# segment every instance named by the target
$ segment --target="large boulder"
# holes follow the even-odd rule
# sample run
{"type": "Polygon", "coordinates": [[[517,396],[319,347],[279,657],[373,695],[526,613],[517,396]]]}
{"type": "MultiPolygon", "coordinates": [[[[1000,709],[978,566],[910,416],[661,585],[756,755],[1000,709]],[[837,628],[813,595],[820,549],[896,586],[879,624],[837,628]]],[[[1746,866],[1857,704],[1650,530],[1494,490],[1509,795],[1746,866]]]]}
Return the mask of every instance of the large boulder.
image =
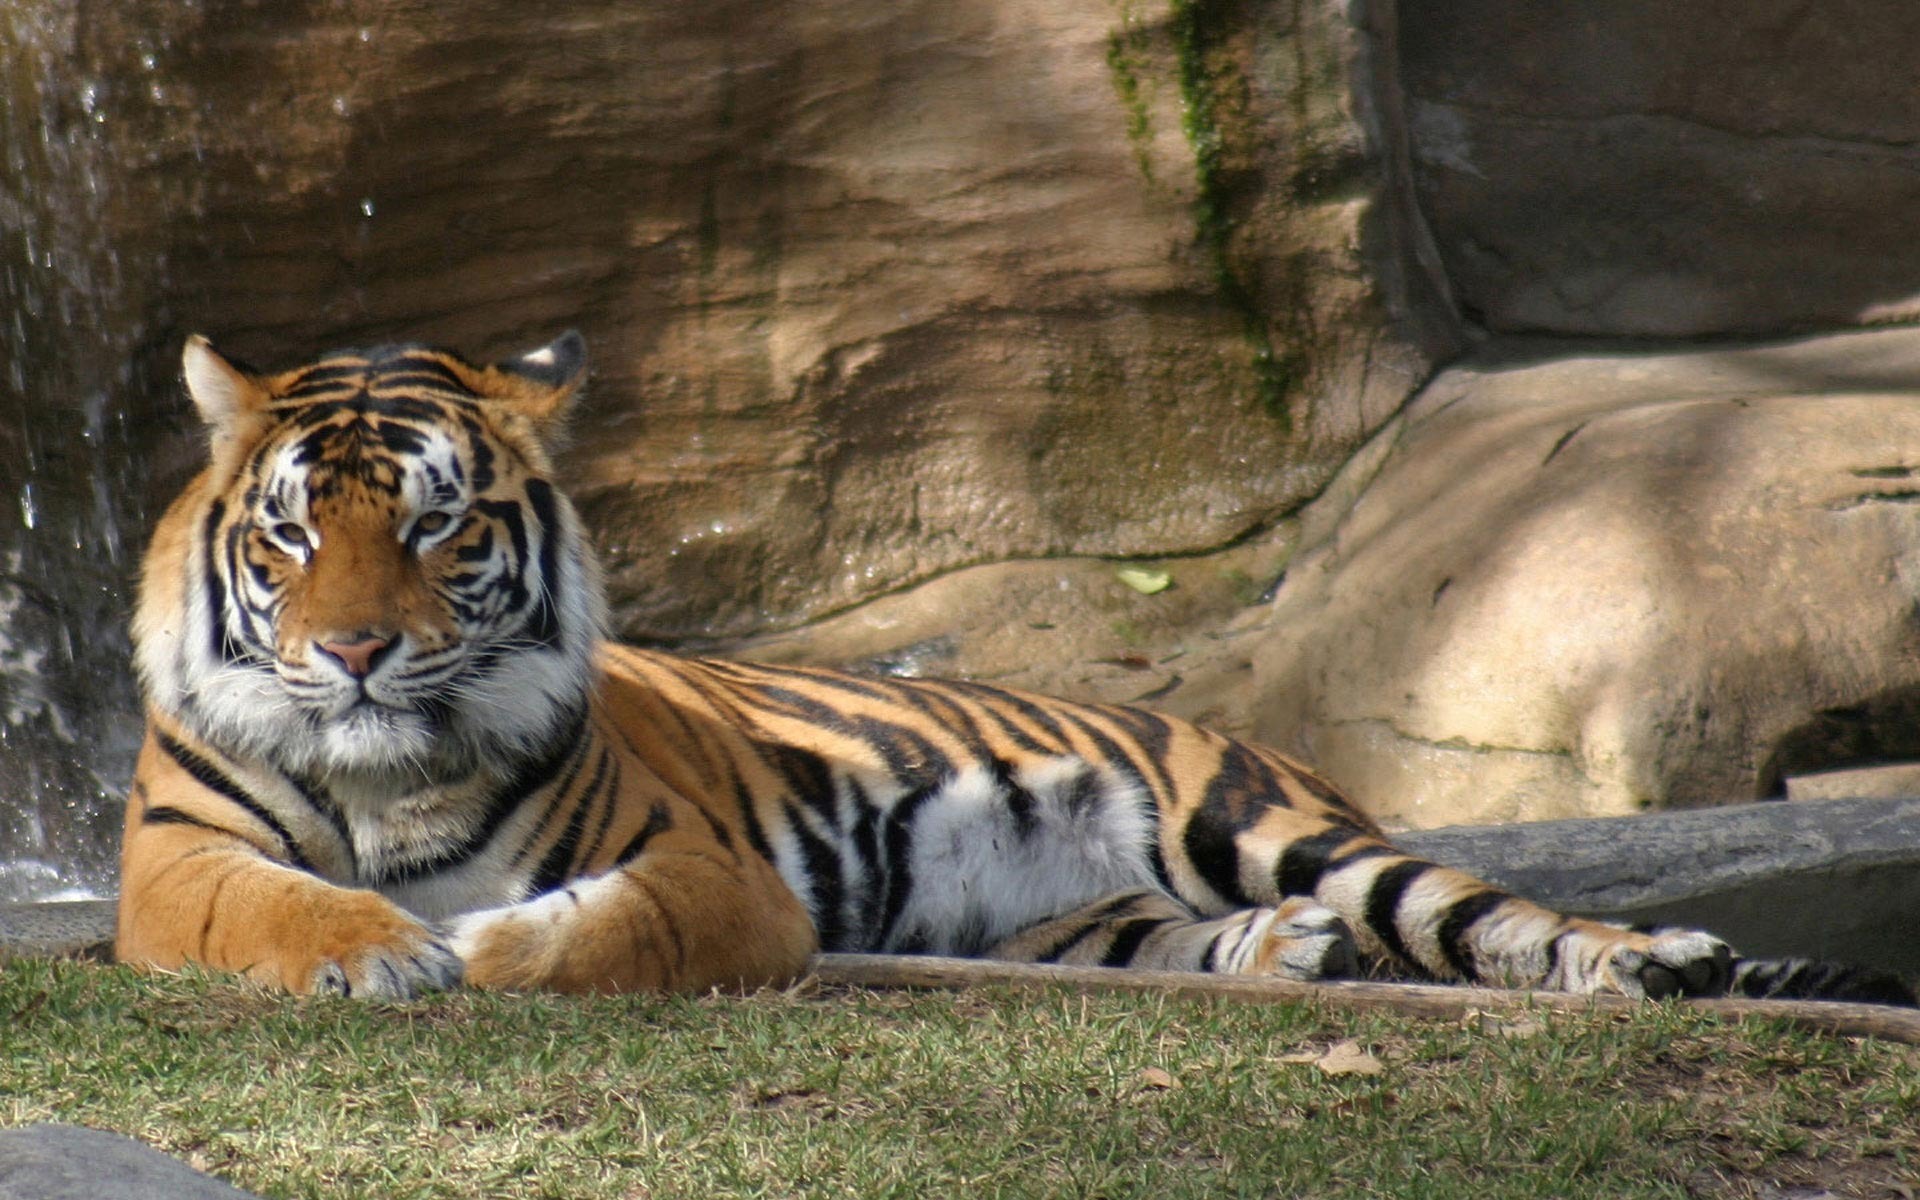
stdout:
{"type": "Polygon", "coordinates": [[[0,1130],[0,1200],[248,1200],[255,1195],[231,1186],[137,1140],[112,1132],[67,1124],[43,1123],[0,1130]]]}
{"type": "Polygon", "coordinates": [[[1356,499],[1330,494],[1318,544],[1297,559],[1261,624],[1270,634],[1249,657],[1259,678],[1254,731],[1303,751],[1388,819],[1412,825],[1621,813],[1783,795],[1788,777],[1920,754],[1920,453],[1920,331],[1898,330],[1741,348],[1658,354],[1521,345],[1481,355],[1443,373],[1356,467],[1356,499]]]}

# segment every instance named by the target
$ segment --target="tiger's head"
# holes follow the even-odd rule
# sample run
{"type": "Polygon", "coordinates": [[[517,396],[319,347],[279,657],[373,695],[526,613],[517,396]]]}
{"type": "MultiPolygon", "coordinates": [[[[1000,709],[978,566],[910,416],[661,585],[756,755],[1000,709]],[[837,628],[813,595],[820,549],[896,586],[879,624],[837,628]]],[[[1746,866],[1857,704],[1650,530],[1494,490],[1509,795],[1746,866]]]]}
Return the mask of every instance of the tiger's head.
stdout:
{"type": "Polygon", "coordinates": [[[211,435],[211,462],[162,518],[145,560],[134,627],[137,663],[149,700],[228,753],[264,758],[299,776],[407,777],[420,782],[462,776],[484,761],[534,754],[583,711],[604,616],[598,574],[570,504],[550,483],[551,453],[586,370],[584,344],[570,333],[540,350],[481,367],[444,352],[409,345],[332,353],[307,366],[270,375],[239,366],[195,336],[182,355],[187,388],[211,435]]]}

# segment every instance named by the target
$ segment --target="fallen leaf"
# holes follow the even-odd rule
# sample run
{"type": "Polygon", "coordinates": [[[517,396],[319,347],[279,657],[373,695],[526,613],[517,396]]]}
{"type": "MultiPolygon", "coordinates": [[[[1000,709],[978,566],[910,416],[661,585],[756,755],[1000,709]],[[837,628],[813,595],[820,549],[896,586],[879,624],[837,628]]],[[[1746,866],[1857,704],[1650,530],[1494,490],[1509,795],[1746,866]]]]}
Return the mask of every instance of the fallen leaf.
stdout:
{"type": "Polygon", "coordinates": [[[1118,567],[1115,573],[1120,582],[1142,595],[1152,595],[1165,590],[1172,584],[1172,577],[1169,572],[1161,569],[1130,565],[1118,567]]]}
{"type": "Polygon", "coordinates": [[[1150,1067],[1144,1069],[1137,1074],[1134,1081],[1137,1086],[1143,1089],[1160,1090],[1176,1089],[1180,1086],[1177,1080],[1166,1070],[1156,1067],[1150,1067]]]}
{"type": "Polygon", "coordinates": [[[1332,1076],[1355,1074],[1360,1075],[1378,1075],[1384,1073],[1385,1068],[1381,1061],[1363,1049],[1354,1041],[1348,1040],[1336,1044],[1313,1063],[1322,1073],[1332,1076]]]}

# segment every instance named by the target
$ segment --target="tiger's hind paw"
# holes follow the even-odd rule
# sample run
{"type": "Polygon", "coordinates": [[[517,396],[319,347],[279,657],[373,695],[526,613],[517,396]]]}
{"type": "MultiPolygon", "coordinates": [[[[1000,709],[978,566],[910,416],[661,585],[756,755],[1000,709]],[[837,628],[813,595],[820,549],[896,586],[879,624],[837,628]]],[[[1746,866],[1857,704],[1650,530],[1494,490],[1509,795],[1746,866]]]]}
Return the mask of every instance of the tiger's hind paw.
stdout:
{"type": "Polygon", "coordinates": [[[1607,979],[1588,991],[1615,991],[1634,998],[1659,999],[1676,996],[1714,996],[1726,994],[1732,977],[1732,953],[1727,944],[1711,934],[1699,931],[1677,930],[1639,936],[1613,948],[1603,961],[1607,979]]]}
{"type": "Polygon", "coordinates": [[[1337,913],[1307,898],[1288,898],[1275,907],[1251,910],[1245,933],[1225,962],[1216,964],[1215,969],[1238,974],[1275,976],[1298,981],[1311,981],[1350,977],[1357,973],[1358,957],[1352,934],[1337,913]]]}

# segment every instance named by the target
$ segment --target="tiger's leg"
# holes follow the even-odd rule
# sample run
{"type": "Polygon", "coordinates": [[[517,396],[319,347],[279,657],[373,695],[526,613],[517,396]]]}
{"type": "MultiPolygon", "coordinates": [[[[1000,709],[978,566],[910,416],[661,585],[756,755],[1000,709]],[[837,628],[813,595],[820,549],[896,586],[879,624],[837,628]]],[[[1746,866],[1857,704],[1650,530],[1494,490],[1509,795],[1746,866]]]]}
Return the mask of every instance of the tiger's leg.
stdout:
{"type": "Polygon", "coordinates": [[[1584,993],[1610,992],[1639,997],[1725,993],[1730,978],[1731,954],[1725,943],[1707,933],[1687,930],[1638,932],[1595,921],[1566,916],[1511,895],[1465,873],[1404,855],[1378,836],[1343,822],[1326,820],[1274,806],[1225,842],[1210,842],[1205,831],[1182,839],[1187,846],[1231,846],[1231,858],[1197,866],[1221,888],[1244,892],[1258,903],[1273,904],[1287,897],[1311,897],[1341,916],[1352,927],[1362,954],[1406,966],[1434,979],[1584,993]]]}
{"type": "Polygon", "coordinates": [[[149,736],[136,769],[123,839],[115,957],[134,965],[174,971],[188,962],[242,973],[262,983],[296,992],[326,992],[356,996],[410,997],[459,983],[462,964],[426,925],[375,892],[332,884],[304,868],[300,850],[281,830],[219,796],[149,736]]]}
{"type": "Polygon", "coordinates": [[[770,865],[749,848],[713,837],[712,827],[684,804],[656,805],[644,828],[629,838],[619,860],[527,901],[465,914],[450,922],[450,944],[465,964],[468,983],[487,988],[576,992],[695,991],[785,984],[803,972],[816,947],[815,929],[803,905],[770,865]]]}
{"type": "Polygon", "coordinates": [[[1353,940],[1339,917],[1311,900],[1290,898],[1273,907],[1250,908],[1212,919],[1200,917],[1180,902],[1159,892],[1143,890],[1122,893],[1028,927],[987,950],[986,957],[1011,961],[1276,976],[1305,981],[1352,975],[1356,964],[1353,940]]]}

